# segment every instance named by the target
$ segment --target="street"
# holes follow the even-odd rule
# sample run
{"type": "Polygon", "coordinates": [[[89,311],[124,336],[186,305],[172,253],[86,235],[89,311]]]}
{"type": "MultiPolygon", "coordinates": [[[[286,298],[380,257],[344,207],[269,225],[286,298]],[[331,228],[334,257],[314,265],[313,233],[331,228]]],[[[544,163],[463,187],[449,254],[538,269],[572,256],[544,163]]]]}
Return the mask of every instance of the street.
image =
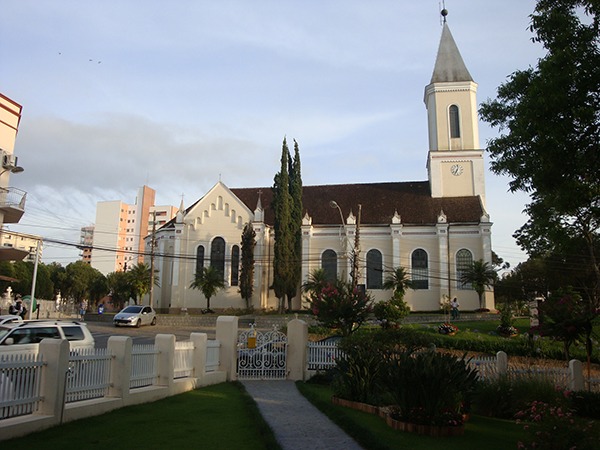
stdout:
{"type": "Polygon", "coordinates": [[[157,326],[145,326],[140,328],[128,327],[115,327],[111,322],[98,322],[88,321],[87,326],[95,340],[95,346],[98,348],[106,348],[109,336],[131,336],[134,344],[153,344],[156,334],[174,334],[177,341],[189,340],[191,332],[196,332],[207,333],[209,339],[214,339],[216,331],[214,327],[206,328],[178,327],[155,325],[157,326]]]}

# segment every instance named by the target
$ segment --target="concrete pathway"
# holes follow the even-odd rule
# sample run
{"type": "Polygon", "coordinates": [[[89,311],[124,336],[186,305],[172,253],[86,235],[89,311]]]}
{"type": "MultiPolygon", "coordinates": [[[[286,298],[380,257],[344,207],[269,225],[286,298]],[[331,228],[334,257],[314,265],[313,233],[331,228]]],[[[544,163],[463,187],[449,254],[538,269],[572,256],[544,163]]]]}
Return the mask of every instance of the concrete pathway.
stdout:
{"type": "Polygon", "coordinates": [[[334,449],[353,450],[362,450],[360,446],[342,430],[301,395],[293,381],[241,381],[247,391],[253,398],[257,404],[262,415],[272,429],[278,442],[284,450],[330,450],[334,449]]]}

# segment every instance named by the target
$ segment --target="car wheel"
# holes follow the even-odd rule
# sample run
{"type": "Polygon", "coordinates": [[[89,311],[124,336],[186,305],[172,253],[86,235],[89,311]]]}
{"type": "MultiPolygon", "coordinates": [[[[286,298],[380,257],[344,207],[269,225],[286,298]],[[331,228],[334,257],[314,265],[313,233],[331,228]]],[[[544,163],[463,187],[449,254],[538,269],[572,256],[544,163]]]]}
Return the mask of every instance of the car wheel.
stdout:
{"type": "Polygon", "coordinates": [[[119,324],[115,323],[114,324],[115,327],[119,327],[119,324]]]}
{"type": "Polygon", "coordinates": [[[136,325],[137,328],[141,327],[142,323],[141,317],[137,322],[136,325]]]}
{"type": "Polygon", "coordinates": [[[156,318],[155,316],[152,320],[151,325],[154,326],[156,325],[156,318]]]}

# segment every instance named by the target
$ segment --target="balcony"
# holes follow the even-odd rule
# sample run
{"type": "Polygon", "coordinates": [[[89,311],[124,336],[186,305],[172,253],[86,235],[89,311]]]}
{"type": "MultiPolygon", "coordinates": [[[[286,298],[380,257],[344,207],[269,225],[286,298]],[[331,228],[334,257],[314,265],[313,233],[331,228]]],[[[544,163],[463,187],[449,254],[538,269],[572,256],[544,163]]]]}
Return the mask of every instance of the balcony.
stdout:
{"type": "Polygon", "coordinates": [[[21,261],[29,255],[30,255],[30,252],[26,250],[7,246],[0,246],[0,261],[21,261]]]}
{"type": "Polygon", "coordinates": [[[3,213],[3,223],[18,223],[23,215],[26,198],[26,192],[13,187],[8,187],[4,188],[0,188],[0,213],[3,213]]]}

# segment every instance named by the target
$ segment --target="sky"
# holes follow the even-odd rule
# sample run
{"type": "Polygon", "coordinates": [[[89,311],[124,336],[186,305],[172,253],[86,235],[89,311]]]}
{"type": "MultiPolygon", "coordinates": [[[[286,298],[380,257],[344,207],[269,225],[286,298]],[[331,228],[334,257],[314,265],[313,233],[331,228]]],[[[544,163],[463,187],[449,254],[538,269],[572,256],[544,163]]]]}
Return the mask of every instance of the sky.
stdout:
{"type": "MultiPolygon", "coordinates": [[[[119,200],[133,205],[138,189],[145,184],[156,190],[157,205],[191,205],[220,180],[230,187],[271,186],[279,167],[283,138],[298,140],[304,185],[427,180],[427,116],[422,94],[431,77],[442,29],[439,0],[404,1],[396,0],[171,0],[4,0],[0,1],[0,93],[24,106],[14,152],[25,172],[11,175],[10,185],[28,192],[25,214],[18,225],[9,225],[9,229],[77,245],[81,227],[94,224],[97,201],[119,200]]],[[[534,66],[543,51],[528,29],[535,2],[531,0],[478,1],[445,0],[448,24],[470,73],[478,84],[478,103],[495,98],[497,89],[512,72],[534,66]]],[[[511,236],[527,220],[523,212],[527,195],[508,193],[508,179],[488,172],[486,176],[486,202],[491,217],[493,250],[513,267],[527,258],[511,236]]],[[[76,247],[44,242],[43,262],[67,264],[79,258],[76,247]]],[[[500,132],[480,121],[480,147],[500,132]]]]}

